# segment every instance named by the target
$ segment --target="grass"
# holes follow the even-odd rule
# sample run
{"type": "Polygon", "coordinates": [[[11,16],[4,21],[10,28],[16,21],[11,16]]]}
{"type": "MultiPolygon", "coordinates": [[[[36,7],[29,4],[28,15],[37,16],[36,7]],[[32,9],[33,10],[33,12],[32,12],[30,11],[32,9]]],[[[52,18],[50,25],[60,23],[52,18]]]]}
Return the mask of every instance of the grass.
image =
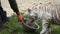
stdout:
{"type": "MultiPolygon", "coordinates": [[[[40,24],[42,24],[40,20],[39,19],[37,20],[36,21],[40,27],[39,29],[32,33],[33,32],[29,32],[24,29],[21,23],[22,22],[19,22],[16,15],[12,15],[14,16],[10,17],[10,21],[9,21],[4,24],[7,28],[3,30],[0,30],[0,34],[39,34],[42,29],[42,25],[40,24]]],[[[60,34],[60,25],[56,25],[52,24],[51,26],[52,32],[52,34],[60,34]]],[[[24,16],[25,18],[27,17],[25,16],[24,16]]]]}

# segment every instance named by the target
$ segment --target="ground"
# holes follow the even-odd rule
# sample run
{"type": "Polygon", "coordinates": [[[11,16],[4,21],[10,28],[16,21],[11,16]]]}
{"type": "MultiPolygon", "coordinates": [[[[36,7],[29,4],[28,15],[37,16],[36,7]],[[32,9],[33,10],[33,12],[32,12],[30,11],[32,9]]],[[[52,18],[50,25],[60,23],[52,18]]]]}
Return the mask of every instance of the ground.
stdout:
{"type": "MultiPolygon", "coordinates": [[[[40,24],[40,28],[34,32],[29,32],[24,29],[21,23],[22,22],[19,22],[15,14],[14,16],[13,14],[12,18],[11,16],[9,20],[11,21],[9,21],[4,24],[7,28],[3,30],[0,30],[0,34],[39,34],[41,30],[42,26],[41,25],[41,20],[40,22],[38,18],[36,21],[38,24],[39,26],[40,24]]],[[[60,34],[60,25],[56,25],[52,24],[51,26],[52,32],[51,30],[52,34],[60,34]]],[[[26,16],[25,17],[26,19],[26,16]]]]}
{"type": "MultiPolygon", "coordinates": [[[[28,11],[26,11],[29,7],[30,9],[34,6],[37,5],[41,5],[41,2],[43,6],[44,5],[50,3],[55,4],[59,4],[60,6],[60,0],[16,0],[17,2],[18,7],[20,12],[24,12],[24,13],[28,11]]],[[[13,10],[10,8],[10,4],[9,4],[8,0],[1,0],[1,3],[4,10],[6,10],[7,14],[7,16],[11,16],[13,14],[13,10]]]]}

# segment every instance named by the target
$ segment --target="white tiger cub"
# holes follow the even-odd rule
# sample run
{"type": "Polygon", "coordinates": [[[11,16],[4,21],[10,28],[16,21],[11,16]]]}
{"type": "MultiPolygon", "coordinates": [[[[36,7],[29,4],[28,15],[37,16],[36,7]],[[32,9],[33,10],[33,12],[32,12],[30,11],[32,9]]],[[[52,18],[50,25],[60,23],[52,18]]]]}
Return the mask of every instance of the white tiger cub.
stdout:
{"type": "Polygon", "coordinates": [[[41,19],[42,21],[42,32],[41,30],[40,34],[51,34],[50,24],[49,20],[50,22],[50,19],[53,19],[60,24],[60,7],[58,6],[42,6],[38,8],[28,9],[29,14],[27,14],[31,17],[37,17],[41,19]]]}

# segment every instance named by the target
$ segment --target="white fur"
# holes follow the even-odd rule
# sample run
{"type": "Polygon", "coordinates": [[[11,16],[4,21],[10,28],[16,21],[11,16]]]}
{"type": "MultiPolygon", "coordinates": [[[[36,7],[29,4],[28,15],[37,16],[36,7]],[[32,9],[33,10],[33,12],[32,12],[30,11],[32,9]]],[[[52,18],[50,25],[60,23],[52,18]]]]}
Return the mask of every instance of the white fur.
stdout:
{"type": "Polygon", "coordinates": [[[32,17],[36,16],[42,20],[42,32],[41,30],[40,34],[50,34],[51,30],[51,29],[47,27],[51,25],[48,25],[51,23],[47,21],[50,19],[51,19],[53,18],[51,17],[56,18],[54,17],[59,18],[59,15],[60,14],[59,11],[58,12],[59,9],[55,6],[50,7],[52,6],[42,6],[42,7],[31,9],[31,12],[29,12],[29,16],[33,16],[32,17]],[[58,13],[59,13],[59,14],[58,14],[58,13]]]}

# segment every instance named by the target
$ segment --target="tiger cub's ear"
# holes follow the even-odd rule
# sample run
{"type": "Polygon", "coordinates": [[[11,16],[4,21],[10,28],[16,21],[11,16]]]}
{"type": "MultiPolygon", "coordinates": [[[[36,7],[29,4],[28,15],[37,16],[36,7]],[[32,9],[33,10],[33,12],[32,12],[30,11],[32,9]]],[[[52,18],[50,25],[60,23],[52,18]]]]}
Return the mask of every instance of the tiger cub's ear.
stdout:
{"type": "Polygon", "coordinates": [[[28,12],[30,13],[31,11],[32,10],[28,8],[28,12]]]}

